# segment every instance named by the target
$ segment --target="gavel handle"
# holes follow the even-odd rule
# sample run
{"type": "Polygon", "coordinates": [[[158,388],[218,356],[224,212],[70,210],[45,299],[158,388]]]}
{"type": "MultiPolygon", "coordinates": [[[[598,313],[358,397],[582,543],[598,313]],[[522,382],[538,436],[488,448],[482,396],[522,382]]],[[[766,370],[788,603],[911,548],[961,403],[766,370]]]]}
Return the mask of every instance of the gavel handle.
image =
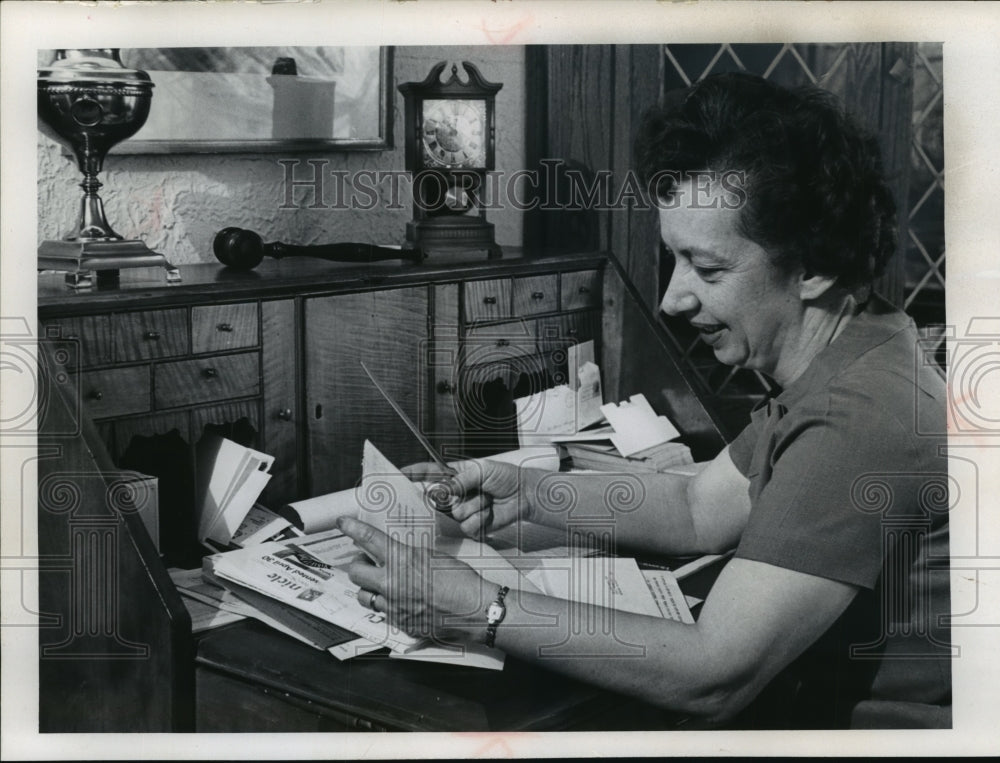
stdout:
{"type": "Polygon", "coordinates": [[[279,259],[287,257],[304,256],[339,262],[365,263],[386,260],[412,260],[420,263],[422,256],[419,250],[398,249],[361,243],[339,243],[305,246],[285,244],[281,242],[263,243],[264,255],[279,259]]]}

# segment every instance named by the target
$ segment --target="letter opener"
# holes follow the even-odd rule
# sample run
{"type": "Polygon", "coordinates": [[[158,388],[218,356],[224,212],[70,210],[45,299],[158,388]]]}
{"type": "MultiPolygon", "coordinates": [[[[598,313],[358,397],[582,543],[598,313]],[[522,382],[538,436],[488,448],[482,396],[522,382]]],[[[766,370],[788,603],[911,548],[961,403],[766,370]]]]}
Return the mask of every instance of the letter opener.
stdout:
{"type": "MultiPolygon", "coordinates": [[[[429,440],[409,417],[399,404],[393,399],[362,360],[361,366],[378,391],[389,404],[410,431],[417,439],[443,473],[450,475],[456,475],[457,471],[445,462],[437,450],[429,440]]],[[[446,514],[450,514],[452,506],[457,498],[444,482],[437,482],[428,487],[428,493],[432,500],[436,509],[446,514]]]]}

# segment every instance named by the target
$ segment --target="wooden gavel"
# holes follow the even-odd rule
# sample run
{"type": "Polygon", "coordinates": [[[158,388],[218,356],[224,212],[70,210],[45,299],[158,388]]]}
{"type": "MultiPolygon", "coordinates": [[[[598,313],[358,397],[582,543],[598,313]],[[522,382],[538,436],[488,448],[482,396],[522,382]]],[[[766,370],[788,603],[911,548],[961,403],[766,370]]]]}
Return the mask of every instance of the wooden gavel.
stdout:
{"type": "Polygon", "coordinates": [[[340,243],[306,246],[292,245],[279,242],[264,243],[260,235],[252,231],[235,227],[227,227],[217,233],[213,242],[213,250],[216,257],[222,264],[233,268],[247,270],[255,268],[265,256],[277,259],[296,256],[302,256],[340,262],[363,263],[386,260],[407,260],[418,263],[424,258],[420,249],[397,249],[361,243],[340,243]]]}

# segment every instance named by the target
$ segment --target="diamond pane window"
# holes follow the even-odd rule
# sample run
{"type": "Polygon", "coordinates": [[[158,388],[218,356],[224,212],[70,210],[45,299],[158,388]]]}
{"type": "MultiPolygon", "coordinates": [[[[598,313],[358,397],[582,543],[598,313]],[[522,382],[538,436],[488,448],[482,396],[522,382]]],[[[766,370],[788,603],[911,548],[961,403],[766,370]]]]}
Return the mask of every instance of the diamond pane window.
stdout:
{"type": "Polygon", "coordinates": [[[928,337],[938,337],[938,358],[943,364],[945,311],[944,165],[943,146],[943,70],[942,47],[941,43],[918,43],[914,58],[913,71],[914,95],[909,204],[905,245],[904,307],[928,337]]]}

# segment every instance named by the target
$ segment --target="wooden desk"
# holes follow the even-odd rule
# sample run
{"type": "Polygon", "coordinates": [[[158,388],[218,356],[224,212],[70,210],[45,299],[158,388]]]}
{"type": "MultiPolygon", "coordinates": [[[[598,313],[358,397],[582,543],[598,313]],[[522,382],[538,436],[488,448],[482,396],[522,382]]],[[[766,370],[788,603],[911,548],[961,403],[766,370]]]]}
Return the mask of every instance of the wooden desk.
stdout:
{"type": "MultiPolygon", "coordinates": [[[[300,731],[495,731],[572,730],[668,730],[683,727],[685,718],[620,695],[594,687],[508,656],[503,672],[390,658],[381,652],[342,662],[249,619],[207,633],[198,640],[196,651],[197,730],[217,732],[300,731]]],[[[704,599],[724,564],[722,560],[699,570],[681,584],[684,592],[704,599]]]]}
{"type": "Polygon", "coordinates": [[[299,731],[455,731],[602,730],[629,728],[668,728],[677,720],[665,713],[508,657],[503,672],[387,658],[384,654],[365,656],[342,662],[253,621],[244,621],[210,633],[198,640],[196,673],[197,731],[224,732],[299,731]]]}
{"type": "Polygon", "coordinates": [[[672,417],[699,460],[713,456],[724,444],[715,419],[684,372],[677,349],[651,317],[612,255],[605,253],[539,256],[506,251],[502,260],[456,259],[418,266],[387,263],[359,266],[304,260],[266,262],[249,275],[213,265],[182,267],[178,287],[124,271],[120,289],[73,295],[53,276],[40,277],[39,311],[45,397],[39,441],[39,551],[46,564],[39,581],[44,627],[40,628],[40,718],[44,731],[187,731],[224,725],[259,728],[256,714],[215,716],[212,686],[258,701],[284,691],[280,715],[289,728],[354,727],[357,719],[393,728],[518,728],[561,727],[590,717],[611,724],[606,708],[628,704],[559,678],[525,682],[523,668],[513,665],[495,699],[483,700],[487,673],[430,680],[430,666],[365,661],[345,667],[247,624],[194,641],[184,606],[134,508],[121,500],[121,477],[133,468],[159,477],[161,550],[169,563],[198,554],[193,538],[192,447],[212,428],[277,457],[265,505],[352,486],[360,474],[361,442],[370,437],[395,464],[421,459],[424,454],[366,380],[356,360],[363,359],[445,454],[496,452],[510,448],[514,422],[476,408],[476,384],[499,378],[508,398],[518,383],[551,386],[564,374],[567,347],[593,338],[608,400],[642,392],[657,412],[672,417]],[[438,696],[446,712],[400,707],[391,694],[398,675],[438,696]],[[351,711],[361,677],[382,676],[364,702],[364,715],[351,711]],[[281,668],[280,686],[267,659],[276,649],[294,668],[281,668]],[[347,693],[321,694],[324,685],[347,693]]]}

